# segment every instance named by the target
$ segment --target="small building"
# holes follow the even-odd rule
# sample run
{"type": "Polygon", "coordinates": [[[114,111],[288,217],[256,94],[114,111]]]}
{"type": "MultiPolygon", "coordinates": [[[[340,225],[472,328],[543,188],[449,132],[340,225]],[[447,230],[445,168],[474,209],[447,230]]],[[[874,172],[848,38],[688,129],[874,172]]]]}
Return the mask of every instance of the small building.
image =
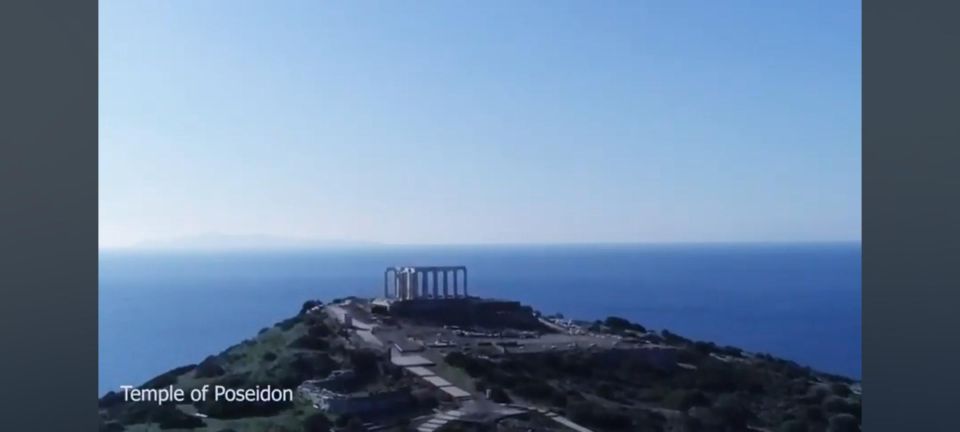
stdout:
{"type": "Polygon", "coordinates": [[[423,344],[415,341],[409,340],[400,340],[394,343],[394,347],[399,353],[404,354],[419,352],[423,352],[425,348],[423,344]]]}
{"type": "Polygon", "coordinates": [[[395,348],[391,348],[389,352],[391,365],[392,364],[399,367],[426,366],[433,366],[434,362],[420,355],[414,354],[402,354],[395,348]]]}
{"type": "Polygon", "coordinates": [[[351,369],[342,369],[332,371],[328,376],[322,379],[310,380],[303,383],[320,389],[335,390],[341,390],[346,389],[355,377],[355,372],[351,369]]]}
{"type": "Polygon", "coordinates": [[[471,399],[472,397],[469,393],[455,386],[450,385],[448,386],[444,386],[438,387],[439,389],[450,396],[455,400],[460,401],[471,399]]]}
{"type": "Polygon", "coordinates": [[[379,392],[343,394],[326,389],[317,387],[304,383],[298,389],[302,395],[311,401],[315,407],[324,412],[338,415],[388,412],[409,406],[412,402],[409,388],[403,388],[379,392]]]}

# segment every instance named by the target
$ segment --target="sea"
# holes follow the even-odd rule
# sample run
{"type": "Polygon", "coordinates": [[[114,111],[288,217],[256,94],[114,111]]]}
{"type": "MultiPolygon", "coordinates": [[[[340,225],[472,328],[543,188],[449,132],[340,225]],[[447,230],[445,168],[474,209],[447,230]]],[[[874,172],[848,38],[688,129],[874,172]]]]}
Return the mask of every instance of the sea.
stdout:
{"type": "Polygon", "coordinates": [[[196,362],[254,335],[261,329],[297,313],[304,300],[382,295],[384,268],[399,265],[461,265],[468,266],[470,295],[518,300],[545,314],[562,313],[566,318],[594,320],[612,316],[623,317],[652,329],[666,329],[686,337],[776,355],[819,370],[860,379],[861,370],[861,247],[859,243],[823,244],[704,244],[642,245],[347,247],[327,249],[211,252],[101,251],[99,259],[99,394],[127,385],[135,385],[175,367],[196,362]]]}

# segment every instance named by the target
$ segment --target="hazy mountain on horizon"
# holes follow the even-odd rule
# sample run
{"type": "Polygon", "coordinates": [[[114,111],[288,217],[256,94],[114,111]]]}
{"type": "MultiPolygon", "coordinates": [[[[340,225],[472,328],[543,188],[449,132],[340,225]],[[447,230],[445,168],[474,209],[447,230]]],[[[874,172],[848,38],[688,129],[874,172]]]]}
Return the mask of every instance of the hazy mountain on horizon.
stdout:
{"type": "Polygon", "coordinates": [[[484,243],[438,244],[427,243],[407,245],[369,241],[338,239],[298,238],[258,234],[229,234],[209,233],[204,234],[166,239],[145,240],[126,246],[101,247],[100,250],[158,250],[191,251],[268,250],[299,249],[316,249],[370,247],[415,246],[428,247],[432,246],[443,247],[469,246],[474,247],[615,247],[634,246],[667,247],[769,246],[784,245],[805,246],[846,244],[859,245],[861,241],[840,240],[824,241],[718,242],[687,242],[665,243],[624,242],[618,243],[601,242],[591,243],[484,243]]]}
{"type": "Polygon", "coordinates": [[[380,243],[338,239],[323,239],[297,238],[257,234],[240,235],[234,234],[211,234],[206,234],[168,239],[160,239],[140,241],[130,246],[118,249],[180,250],[227,250],[250,249],[292,249],[342,247],[375,246],[380,243]]]}

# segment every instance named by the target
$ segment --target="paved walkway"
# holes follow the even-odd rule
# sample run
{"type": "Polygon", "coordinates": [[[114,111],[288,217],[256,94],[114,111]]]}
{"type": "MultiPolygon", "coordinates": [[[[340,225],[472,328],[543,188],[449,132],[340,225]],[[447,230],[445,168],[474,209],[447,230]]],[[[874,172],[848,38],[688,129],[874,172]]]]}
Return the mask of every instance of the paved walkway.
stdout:
{"type": "Polygon", "coordinates": [[[376,325],[359,320],[352,316],[349,311],[338,305],[328,305],[324,308],[342,324],[346,324],[347,316],[351,316],[351,324],[356,335],[364,342],[374,346],[380,347],[384,346],[383,342],[372,333],[376,325]]]}
{"type": "Polygon", "coordinates": [[[556,422],[568,428],[578,432],[593,432],[592,430],[580,425],[565,417],[551,411],[536,407],[535,406],[534,410],[542,414],[556,422]]]}
{"type": "MultiPolygon", "coordinates": [[[[329,305],[325,308],[341,323],[346,323],[346,316],[350,313],[346,310],[338,305],[329,305]]],[[[351,323],[354,328],[361,330],[371,331],[375,326],[372,324],[359,320],[352,316],[351,317],[351,323]]]]}
{"type": "Polygon", "coordinates": [[[428,420],[417,427],[417,432],[432,432],[451,421],[456,420],[463,416],[463,412],[455,409],[443,412],[438,412],[428,420]]]}
{"type": "Polygon", "coordinates": [[[374,335],[373,335],[371,331],[367,330],[357,330],[356,333],[358,336],[366,342],[378,346],[383,346],[383,343],[374,335]]]}
{"type": "MultiPolygon", "coordinates": [[[[391,361],[398,365],[407,367],[415,375],[426,380],[441,390],[455,389],[460,396],[461,403],[470,398],[470,394],[422,367],[423,366],[435,364],[419,355],[401,355],[395,356],[391,348],[391,361]],[[408,358],[413,359],[418,357],[426,362],[413,362],[407,365],[403,360],[408,358]],[[435,382],[427,378],[441,378],[435,382]]],[[[451,421],[457,420],[464,416],[465,412],[459,409],[438,412],[417,427],[417,432],[433,432],[451,421]]],[[[358,336],[366,342],[380,346],[385,345],[372,331],[377,325],[360,321],[351,315],[351,322],[358,336]]],[[[536,407],[532,409],[541,413],[558,423],[577,432],[593,432],[593,431],[551,411],[536,407]]],[[[325,307],[340,323],[345,323],[350,311],[336,305],[329,305],[325,307]]],[[[503,416],[515,415],[521,412],[515,408],[529,409],[526,407],[498,406],[494,412],[488,413],[503,416]]],[[[468,409],[472,412],[471,416],[478,413],[472,411],[479,409],[482,413],[490,410],[474,406],[476,401],[467,401],[468,409]]],[[[541,322],[562,331],[567,330],[541,318],[541,322]]]]}

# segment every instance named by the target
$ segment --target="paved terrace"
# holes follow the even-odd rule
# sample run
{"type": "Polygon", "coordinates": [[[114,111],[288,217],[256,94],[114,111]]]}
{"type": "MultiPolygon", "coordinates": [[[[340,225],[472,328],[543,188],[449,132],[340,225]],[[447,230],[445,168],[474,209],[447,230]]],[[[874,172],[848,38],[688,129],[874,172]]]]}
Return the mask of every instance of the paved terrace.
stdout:
{"type": "Polygon", "coordinates": [[[461,406],[457,409],[439,412],[424,419],[417,427],[417,432],[433,432],[452,421],[492,421],[533,410],[576,432],[594,432],[560,415],[540,408],[498,404],[488,400],[482,394],[470,392],[454,384],[458,379],[452,376],[440,376],[449,368],[437,367],[437,362],[441,362],[444,355],[452,350],[460,350],[463,346],[472,344],[513,342],[523,344],[513,348],[521,352],[532,352],[558,349],[589,348],[600,346],[611,349],[620,339],[587,335],[553,334],[543,335],[535,339],[523,338],[474,338],[457,336],[453,331],[441,328],[409,325],[400,330],[378,326],[369,314],[359,313],[357,305],[342,305],[330,304],[324,309],[342,324],[349,324],[352,330],[362,341],[377,347],[389,346],[391,362],[449,395],[461,406]],[[404,338],[421,339],[428,334],[454,342],[452,347],[434,348],[426,344],[423,353],[407,354],[401,353],[391,344],[404,338]]]}

